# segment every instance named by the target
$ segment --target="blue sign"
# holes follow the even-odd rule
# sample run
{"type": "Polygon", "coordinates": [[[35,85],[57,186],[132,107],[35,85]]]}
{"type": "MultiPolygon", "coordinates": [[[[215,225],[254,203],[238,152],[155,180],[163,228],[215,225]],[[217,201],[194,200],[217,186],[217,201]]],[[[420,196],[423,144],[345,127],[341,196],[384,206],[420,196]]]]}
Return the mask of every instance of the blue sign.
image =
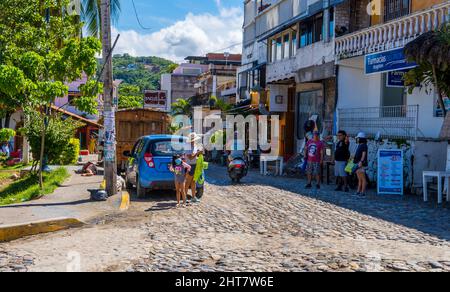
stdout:
{"type": "Polygon", "coordinates": [[[404,178],[403,174],[404,170],[403,151],[401,150],[379,150],[378,157],[378,176],[377,180],[378,188],[378,194],[404,195],[404,178]]]}
{"type": "Polygon", "coordinates": [[[396,71],[388,72],[387,74],[387,78],[386,82],[387,82],[386,86],[389,87],[399,87],[403,88],[405,85],[404,78],[405,74],[410,70],[403,70],[401,71],[396,71]]]}
{"type": "Polygon", "coordinates": [[[365,57],[365,71],[366,75],[395,71],[398,71],[417,67],[417,64],[408,62],[405,57],[403,51],[403,48],[367,55],[365,57]]]}

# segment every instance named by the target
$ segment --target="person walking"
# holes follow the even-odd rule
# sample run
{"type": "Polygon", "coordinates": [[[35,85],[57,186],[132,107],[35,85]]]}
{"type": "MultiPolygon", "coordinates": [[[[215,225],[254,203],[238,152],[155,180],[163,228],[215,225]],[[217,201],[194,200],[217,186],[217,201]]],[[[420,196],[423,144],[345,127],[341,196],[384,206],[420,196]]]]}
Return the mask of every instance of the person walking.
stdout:
{"type": "Polygon", "coordinates": [[[186,182],[185,186],[186,194],[187,195],[190,188],[193,196],[191,201],[195,203],[200,202],[196,197],[197,188],[196,183],[194,179],[195,172],[196,170],[198,157],[203,154],[203,150],[201,146],[202,145],[198,143],[202,138],[195,133],[191,133],[188,138],[188,143],[192,144],[191,145],[191,152],[186,155],[186,163],[191,167],[190,171],[186,174],[186,182]]]}
{"type": "Polygon", "coordinates": [[[307,169],[306,169],[308,180],[308,184],[306,185],[306,189],[312,188],[312,182],[313,176],[316,180],[316,185],[317,189],[320,189],[321,177],[321,165],[323,164],[324,144],[320,139],[320,135],[318,131],[314,131],[313,135],[313,139],[309,140],[306,146],[305,151],[305,156],[307,160],[307,169]]]}
{"type": "Polygon", "coordinates": [[[368,148],[367,144],[368,142],[366,134],[360,131],[356,138],[358,145],[354,159],[354,162],[357,166],[356,174],[358,178],[358,186],[357,195],[362,196],[366,196],[366,190],[368,182],[366,176],[366,170],[368,166],[368,148]]]}
{"type": "Polygon", "coordinates": [[[350,144],[348,134],[344,131],[338,131],[338,141],[335,147],[335,175],[338,181],[338,185],[335,191],[342,191],[349,192],[348,179],[345,169],[349,159],[350,159],[350,152],[349,148],[350,144]]]}

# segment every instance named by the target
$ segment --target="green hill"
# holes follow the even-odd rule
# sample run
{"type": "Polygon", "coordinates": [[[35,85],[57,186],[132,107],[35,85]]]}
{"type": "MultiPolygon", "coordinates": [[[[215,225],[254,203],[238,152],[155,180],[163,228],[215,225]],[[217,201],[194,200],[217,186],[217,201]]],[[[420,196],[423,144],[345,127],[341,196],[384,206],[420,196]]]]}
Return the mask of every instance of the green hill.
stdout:
{"type": "MultiPolygon", "coordinates": [[[[177,66],[177,64],[165,59],[157,57],[133,57],[127,54],[122,55],[113,55],[113,67],[114,79],[118,79],[123,81],[119,87],[119,108],[128,108],[139,107],[143,105],[143,94],[144,90],[155,90],[160,89],[160,79],[162,74],[167,73],[171,73],[177,66]]],[[[100,71],[102,65],[100,61],[99,69],[100,71]]]]}
{"type": "Polygon", "coordinates": [[[137,86],[139,87],[141,91],[159,89],[160,85],[160,80],[161,74],[167,73],[171,73],[175,64],[171,61],[156,57],[133,57],[127,54],[122,55],[117,55],[113,56],[113,65],[114,79],[121,79],[126,84],[137,86]]]}

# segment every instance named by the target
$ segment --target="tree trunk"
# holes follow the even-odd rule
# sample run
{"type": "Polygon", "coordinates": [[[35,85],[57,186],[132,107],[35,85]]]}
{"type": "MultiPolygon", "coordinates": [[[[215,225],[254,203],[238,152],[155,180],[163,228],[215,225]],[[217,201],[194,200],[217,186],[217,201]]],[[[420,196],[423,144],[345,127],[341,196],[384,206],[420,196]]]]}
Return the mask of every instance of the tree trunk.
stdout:
{"type": "Polygon", "coordinates": [[[436,67],[433,64],[433,74],[435,86],[435,89],[437,93],[439,105],[441,107],[443,114],[443,116],[445,119],[447,112],[444,102],[443,97],[439,84],[436,67]]]}
{"type": "Polygon", "coordinates": [[[8,128],[10,127],[11,117],[12,115],[9,111],[7,114],[6,112],[5,119],[5,123],[4,128],[8,128]]]}
{"type": "Polygon", "coordinates": [[[44,112],[43,126],[41,138],[41,144],[39,164],[40,165],[39,170],[39,185],[41,190],[42,190],[44,186],[43,177],[44,157],[45,137],[47,125],[46,126],[47,112],[47,107],[45,107],[44,112]]]}

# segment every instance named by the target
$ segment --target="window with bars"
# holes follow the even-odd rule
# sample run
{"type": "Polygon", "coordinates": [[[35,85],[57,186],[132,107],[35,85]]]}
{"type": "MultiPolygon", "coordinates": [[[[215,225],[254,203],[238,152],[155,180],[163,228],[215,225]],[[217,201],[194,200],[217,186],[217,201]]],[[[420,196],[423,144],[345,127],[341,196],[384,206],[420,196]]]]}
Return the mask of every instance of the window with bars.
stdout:
{"type": "Polygon", "coordinates": [[[387,22],[401,17],[409,14],[410,12],[410,0],[385,0],[384,5],[384,21],[387,22]]]}

